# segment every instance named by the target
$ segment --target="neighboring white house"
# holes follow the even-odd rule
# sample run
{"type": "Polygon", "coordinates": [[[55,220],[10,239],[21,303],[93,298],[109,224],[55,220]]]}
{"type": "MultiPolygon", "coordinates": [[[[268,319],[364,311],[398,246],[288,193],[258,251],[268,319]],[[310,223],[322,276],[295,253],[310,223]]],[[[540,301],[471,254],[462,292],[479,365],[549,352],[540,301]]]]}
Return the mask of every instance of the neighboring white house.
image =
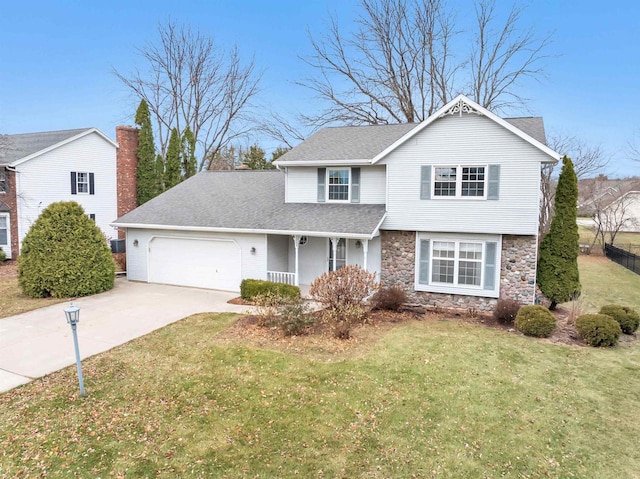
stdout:
{"type": "Polygon", "coordinates": [[[527,303],[534,302],[541,164],[556,162],[560,156],[546,146],[542,118],[502,119],[461,95],[420,124],[324,128],[274,162],[280,171],[203,172],[118,219],[113,225],[126,229],[128,278],[134,280],[238,291],[241,278],[258,278],[308,286],[319,274],[354,263],[376,273],[385,285],[405,288],[410,300],[419,304],[490,309],[501,296],[527,303]]]}
{"type": "Polygon", "coordinates": [[[43,209],[53,202],[62,201],[75,201],[82,205],[88,215],[95,220],[107,238],[117,238],[117,232],[110,224],[117,215],[116,170],[116,156],[117,144],[96,128],[81,129],[12,135],[6,135],[0,148],[0,245],[9,257],[17,257],[22,240],[43,209]]]}

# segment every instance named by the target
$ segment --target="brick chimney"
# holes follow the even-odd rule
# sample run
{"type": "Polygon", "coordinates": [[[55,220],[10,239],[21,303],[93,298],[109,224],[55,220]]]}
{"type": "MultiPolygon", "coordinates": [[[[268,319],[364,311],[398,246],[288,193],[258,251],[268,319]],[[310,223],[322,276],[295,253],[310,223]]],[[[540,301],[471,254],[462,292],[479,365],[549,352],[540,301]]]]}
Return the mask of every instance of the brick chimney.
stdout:
{"type": "MultiPolygon", "coordinates": [[[[119,146],[117,153],[117,214],[119,218],[137,207],[136,180],[138,137],[139,131],[137,128],[128,126],[116,126],[116,141],[119,146]]],[[[124,230],[120,230],[118,234],[120,239],[125,239],[124,230]]]]}

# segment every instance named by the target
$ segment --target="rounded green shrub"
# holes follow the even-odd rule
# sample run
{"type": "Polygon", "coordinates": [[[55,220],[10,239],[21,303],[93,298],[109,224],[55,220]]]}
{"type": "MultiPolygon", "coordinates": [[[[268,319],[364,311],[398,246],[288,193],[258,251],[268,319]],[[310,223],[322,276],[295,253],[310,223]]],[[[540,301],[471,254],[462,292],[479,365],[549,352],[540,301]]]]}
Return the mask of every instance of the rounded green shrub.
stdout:
{"type": "Polygon", "coordinates": [[[601,308],[600,313],[612,317],[620,326],[623,333],[628,334],[633,334],[638,328],[640,324],[640,317],[636,311],[629,307],[614,305],[606,305],[601,308]]]}
{"type": "Polygon", "coordinates": [[[282,283],[278,283],[269,281],[253,279],[244,279],[241,283],[240,288],[241,298],[247,301],[253,301],[255,297],[260,295],[269,294],[285,298],[299,298],[301,294],[299,287],[282,283]]]}
{"type": "Polygon", "coordinates": [[[586,314],[579,316],[576,320],[576,329],[580,337],[588,344],[595,347],[611,347],[616,345],[619,337],[622,332],[620,325],[611,316],[604,314],[586,314]]]}
{"type": "Polygon", "coordinates": [[[556,320],[552,313],[545,307],[537,305],[528,305],[520,307],[515,319],[515,325],[518,330],[527,336],[540,337],[549,337],[555,329],[556,325],[556,320]]]}
{"type": "Polygon", "coordinates": [[[18,265],[19,283],[24,293],[31,297],[70,297],[90,295],[108,290],[114,287],[115,264],[103,233],[85,213],[82,207],[76,202],[58,202],[50,205],[44,210],[30,229],[24,239],[18,265]]]}

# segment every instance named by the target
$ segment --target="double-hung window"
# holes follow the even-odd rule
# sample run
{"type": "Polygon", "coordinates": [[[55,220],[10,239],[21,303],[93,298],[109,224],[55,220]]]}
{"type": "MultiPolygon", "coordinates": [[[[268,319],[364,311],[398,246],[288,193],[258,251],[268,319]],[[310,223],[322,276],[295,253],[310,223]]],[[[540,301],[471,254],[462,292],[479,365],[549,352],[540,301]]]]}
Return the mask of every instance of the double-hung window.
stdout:
{"type": "Polygon", "coordinates": [[[88,172],[77,172],[73,171],[71,174],[71,195],[84,194],[95,195],[95,177],[94,173],[88,172]]]}
{"type": "Polygon", "coordinates": [[[347,202],[349,201],[350,179],[350,169],[346,168],[333,169],[327,168],[327,182],[328,186],[327,191],[327,201],[342,201],[347,202]]]}
{"type": "Polygon", "coordinates": [[[0,215],[0,246],[4,246],[4,247],[8,246],[9,230],[8,219],[8,215],[0,215]]]}
{"type": "Polygon", "coordinates": [[[437,199],[475,199],[498,200],[500,195],[500,164],[490,164],[488,165],[471,165],[467,166],[457,165],[421,165],[420,192],[420,199],[424,200],[437,199]]]}
{"type": "Polygon", "coordinates": [[[435,169],[433,193],[433,197],[473,197],[484,198],[485,194],[486,166],[438,166],[433,169],[435,169]]]}
{"type": "Polygon", "coordinates": [[[499,253],[500,237],[491,235],[455,235],[418,233],[416,249],[416,290],[449,293],[456,293],[481,296],[497,297],[499,292],[499,253]]]}

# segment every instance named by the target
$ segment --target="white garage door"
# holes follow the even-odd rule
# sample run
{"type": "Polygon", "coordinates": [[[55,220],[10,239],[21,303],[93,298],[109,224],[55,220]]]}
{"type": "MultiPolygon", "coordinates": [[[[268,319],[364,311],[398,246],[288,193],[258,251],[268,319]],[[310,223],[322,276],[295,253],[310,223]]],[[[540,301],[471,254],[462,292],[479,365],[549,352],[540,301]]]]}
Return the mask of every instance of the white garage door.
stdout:
{"type": "Polygon", "coordinates": [[[236,242],[229,240],[213,240],[163,237],[155,237],[149,243],[149,282],[233,291],[239,291],[241,276],[241,255],[239,246],[236,242]]]}

